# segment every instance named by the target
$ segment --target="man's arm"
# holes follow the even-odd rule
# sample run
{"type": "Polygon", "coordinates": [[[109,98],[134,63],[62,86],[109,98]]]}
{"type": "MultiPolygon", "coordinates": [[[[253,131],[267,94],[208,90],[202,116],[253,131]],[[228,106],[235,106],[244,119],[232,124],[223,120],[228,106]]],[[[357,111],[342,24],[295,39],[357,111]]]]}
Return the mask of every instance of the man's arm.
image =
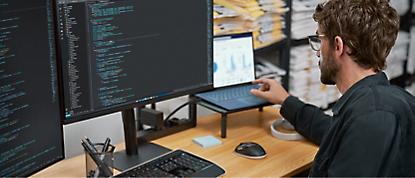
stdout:
{"type": "Polygon", "coordinates": [[[296,131],[304,137],[316,144],[319,146],[325,133],[332,121],[332,116],[327,115],[317,107],[312,105],[306,104],[301,101],[297,98],[293,96],[289,96],[283,103],[280,111],[281,115],[293,125],[296,131]]]}
{"type": "Polygon", "coordinates": [[[393,146],[400,146],[397,144],[393,144],[395,140],[399,139],[399,135],[396,135],[397,127],[397,121],[395,115],[389,112],[381,111],[375,111],[358,117],[342,127],[347,129],[344,133],[343,138],[340,138],[342,142],[338,145],[337,152],[332,156],[332,160],[328,168],[328,175],[336,177],[341,176],[353,177],[354,176],[372,177],[381,176],[388,176],[383,174],[387,174],[387,163],[391,161],[390,157],[393,157],[393,146]]]}
{"type": "Polygon", "coordinates": [[[308,105],[298,100],[298,98],[289,95],[287,91],[275,80],[262,78],[252,82],[255,84],[262,84],[262,86],[257,90],[254,89],[250,91],[254,95],[265,99],[272,103],[282,105],[280,112],[283,117],[287,120],[295,127],[296,131],[309,140],[316,144],[320,145],[323,136],[332,121],[332,117],[327,115],[317,107],[310,105],[308,105]]]}

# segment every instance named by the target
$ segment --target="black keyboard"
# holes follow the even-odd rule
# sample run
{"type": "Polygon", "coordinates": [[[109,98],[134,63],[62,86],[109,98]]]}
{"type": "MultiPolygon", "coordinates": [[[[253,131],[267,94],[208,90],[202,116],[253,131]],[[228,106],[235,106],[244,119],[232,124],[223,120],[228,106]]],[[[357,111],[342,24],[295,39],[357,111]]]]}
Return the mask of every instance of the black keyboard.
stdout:
{"type": "Polygon", "coordinates": [[[138,165],[123,172],[119,174],[113,177],[218,177],[225,174],[225,170],[220,167],[214,163],[192,154],[182,150],[174,150],[158,157],[152,159],[142,164],[138,165]]]}
{"type": "Polygon", "coordinates": [[[251,89],[259,89],[260,87],[260,85],[246,85],[248,86],[243,86],[239,87],[231,88],[220,90],[215,91],[208,94],[208,97],[214,101],[223,101],[236,98],[240,98],[246,96],[252,96],[251,92],[251,89]]]}

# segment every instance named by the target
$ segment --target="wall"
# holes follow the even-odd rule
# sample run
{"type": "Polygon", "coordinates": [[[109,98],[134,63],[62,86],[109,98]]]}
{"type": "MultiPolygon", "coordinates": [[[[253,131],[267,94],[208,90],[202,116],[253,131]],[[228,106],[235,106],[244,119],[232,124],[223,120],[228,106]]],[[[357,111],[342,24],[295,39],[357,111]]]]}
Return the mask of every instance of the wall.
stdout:
{"type": "MultiPolygon", "coordinates": [[[[86,136],[94,142],[103,142],[107,137],[111,137],[112,143],[124,142],[123,127],[121,112],[111,114],[91,119],[81,122],[70,124],[64,126],[65,154],[66,158],[68,158],[82,154],[83,154],[83,149],[80,144],[80,140],[86,136]]],[[[161,102],[156,105],[157,110],[162,111],[164,114],[166,116],[171,113],[174,109],[187,101],[187,96],[177,98],[161,102]]],[[[214,113],[214,112],[202,107],[198,106],[197,111],[197,116],[198,118],[206,115],[214,113]]],[[[185,107],[175,114],[174,116],[178,118],[188,118],[188,109],[189,108],[185,107]]]]}

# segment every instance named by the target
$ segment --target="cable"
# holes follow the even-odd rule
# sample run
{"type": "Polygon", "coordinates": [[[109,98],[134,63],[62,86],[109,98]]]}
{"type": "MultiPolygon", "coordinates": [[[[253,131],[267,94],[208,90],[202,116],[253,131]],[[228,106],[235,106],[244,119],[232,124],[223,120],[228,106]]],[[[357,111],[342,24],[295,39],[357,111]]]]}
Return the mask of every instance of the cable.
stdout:
{"type": "Polygon", "coordinates": [[[187,105],[190,104],[196,103],[202,101],[202,99],[198,98],[196,99],[194,99],[183,104],[178,107],[173,111],[165,118],[164,122],[167,123],[171,116],[173,115],[181,109],[187,105]]]}

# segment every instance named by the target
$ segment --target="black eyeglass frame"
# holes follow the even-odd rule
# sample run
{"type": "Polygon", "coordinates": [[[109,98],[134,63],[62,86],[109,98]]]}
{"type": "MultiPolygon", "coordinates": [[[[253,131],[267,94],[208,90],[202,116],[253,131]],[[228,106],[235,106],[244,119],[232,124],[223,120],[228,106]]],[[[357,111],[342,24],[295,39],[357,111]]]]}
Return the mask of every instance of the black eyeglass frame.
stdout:
{"type": "Polygon", "coordinates": [[[313,50],[318,51],[321,49],[321,39],[320,37],[326,36],[323,34],[320,35],[312,35],[308,36],[308,40],[310,45],[313,50]]]}

